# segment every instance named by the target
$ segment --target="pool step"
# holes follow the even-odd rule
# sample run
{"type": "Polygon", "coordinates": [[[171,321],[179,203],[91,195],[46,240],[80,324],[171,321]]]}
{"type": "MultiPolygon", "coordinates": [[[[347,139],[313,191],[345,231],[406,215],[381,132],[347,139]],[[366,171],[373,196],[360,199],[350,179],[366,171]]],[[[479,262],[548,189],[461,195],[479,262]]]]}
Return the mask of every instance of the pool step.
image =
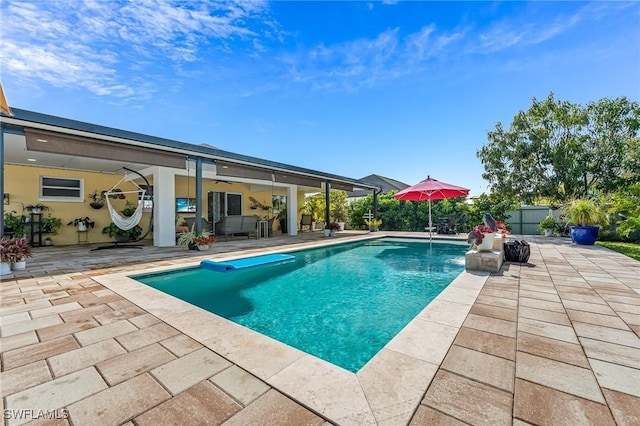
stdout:
{"type": "Polygon", "coordinates": [[[200,266],[202,268],[218,272],[226,272],[274,263],[296,259],[293,255],[282,254],[280,253],[274,253],[276,254],[271,254],[246,258],[233,260],[224,262],[218,262],[208,259],[201,261],[200,266]]]}

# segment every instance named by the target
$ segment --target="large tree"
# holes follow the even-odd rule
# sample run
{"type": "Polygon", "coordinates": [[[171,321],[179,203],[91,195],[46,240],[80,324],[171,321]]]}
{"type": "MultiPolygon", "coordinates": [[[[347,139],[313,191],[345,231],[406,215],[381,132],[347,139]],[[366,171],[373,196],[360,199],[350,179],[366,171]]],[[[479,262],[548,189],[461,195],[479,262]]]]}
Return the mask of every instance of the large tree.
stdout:
{"type": "Polygon", "coordinates": [[[488,131],[488,143],[479,150],[477,154],[486,169],[482,176],[490,182],[492,191],[528,203],[542,198],[561,202],[586,195],[591,191],[611,192],[620,187],[640,181],[640,145],[638,136],[640,125],[640,105],[625,98],[605,99],[583,106],[554,99],[552,92],[546,99],[539,101],[534,98],[530,108],[517,114],[507,130],[498,122],[494,131],[488,131]]]}

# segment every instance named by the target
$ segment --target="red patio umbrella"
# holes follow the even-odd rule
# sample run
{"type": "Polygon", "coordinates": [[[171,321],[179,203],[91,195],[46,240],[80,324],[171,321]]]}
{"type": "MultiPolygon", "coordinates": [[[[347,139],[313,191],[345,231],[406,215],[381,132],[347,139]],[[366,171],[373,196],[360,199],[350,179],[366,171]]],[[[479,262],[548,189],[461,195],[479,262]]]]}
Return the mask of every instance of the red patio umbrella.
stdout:
{"type": "Polygon", "coordinates": [[[432,227],[431,208],[432,200],[436,200],[464,196],[468,194],[470,190],[465,188],[439,181],[428,176],[426,179],[395,194],[393,197],[400,200],[417,201],[429,200],[429,230],[431,238],[432,227]]]}

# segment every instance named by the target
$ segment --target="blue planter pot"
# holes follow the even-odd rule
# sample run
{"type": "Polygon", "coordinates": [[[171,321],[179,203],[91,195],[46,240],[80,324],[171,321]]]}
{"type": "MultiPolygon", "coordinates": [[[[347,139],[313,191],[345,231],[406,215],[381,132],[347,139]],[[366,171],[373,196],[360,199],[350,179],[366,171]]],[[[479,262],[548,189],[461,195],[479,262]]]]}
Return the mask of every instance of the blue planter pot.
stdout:
{"type": "Polygon", "coordinates": [[[599,226],[570,226],[572,240],[577,244],[584,245],[593,245],[597,239],[599,230],[599,226]]]}

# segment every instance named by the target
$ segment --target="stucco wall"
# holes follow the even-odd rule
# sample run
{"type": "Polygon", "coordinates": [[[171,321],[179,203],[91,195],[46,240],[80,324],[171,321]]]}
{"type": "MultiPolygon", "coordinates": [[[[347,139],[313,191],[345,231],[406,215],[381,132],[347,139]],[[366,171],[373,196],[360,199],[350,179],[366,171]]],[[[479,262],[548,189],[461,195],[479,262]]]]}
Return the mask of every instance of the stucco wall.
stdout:
{"type": "MultiPolygon", "coordinates": [[[[91,207],[87,195],[95,190],[99,192],[109,189],[121,179],[123,175],[117,175],[30,166],[18,166],[5,164],[4,187],[5,193],[9,194],[10,203],[4,206],[5,212],[15,211],[19,215],[23,214],[28,215],[29,211],[23,211],[23,206],[40,203],[47,205],[50,210],[44,212],[43,216],[50,215],[61,219],[63,224],[56,235],[44,234],[51,237],[54,245],[69,245],[78,243],[78,235],[75,227],[66,225],[76,218],[88,217],[95,222],[95,227],[88,232],[88,239],[90,243],[113,242],[112,238],[100,231],[111,222],[107,207],[97,210],[91,207]],[[84,179],[84,196],[82,202],[39,201],[39,176],[64,177],[84,179]]],[[[243,198],[243,214],[264,216],[270,213],[267,211],[250,209],[251,204],[248,197],[251,196],[266,204],[271,204],[271,195],[286,195],[286,190],[251,191],[250,185],[239,183],[228,183],[203,180],[203,213],[206,218],[208,214],[207,191],[215,191],[241,193],[243,198]]],[[[195,197],[195,178],[176,176],[176,197],[195,197]]],[[[112,205],[118,210],[123,209],[128,199],[137,204],[136,194],[126,194],[127,198],[111,200],[112,205]]],[[[150,213],[144,213],[140,223],[145,233],[148,226],[150,213]]],[[[124,191],[137,189],[132,183],[122,182],[117,187],[124,191]]],[[[304,206],[304,193],[298,193],[298,206],[304,206]]],[[[279,225],[274,222],[274,228],[279,230],[279,225]]],[[[300,213],[296,213],[299,222],[300,213]]],[[[152,185],[152,180],[148,178],[152,185]]]]}

